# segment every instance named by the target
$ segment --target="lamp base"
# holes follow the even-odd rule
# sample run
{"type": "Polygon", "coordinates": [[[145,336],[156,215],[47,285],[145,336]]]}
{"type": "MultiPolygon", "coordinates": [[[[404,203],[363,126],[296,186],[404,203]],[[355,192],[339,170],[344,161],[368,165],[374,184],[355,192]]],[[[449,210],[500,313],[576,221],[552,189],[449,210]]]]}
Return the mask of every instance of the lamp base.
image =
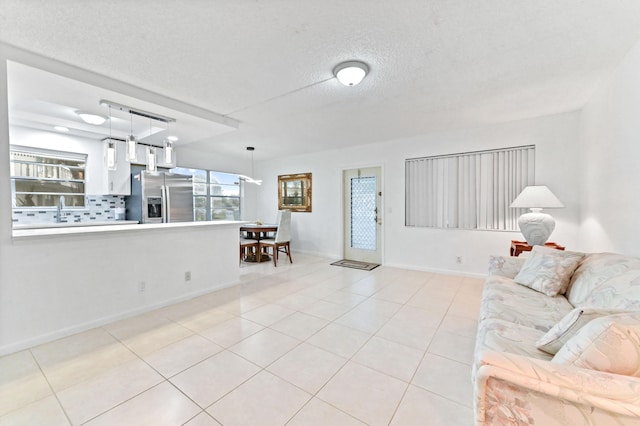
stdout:
{"type": "Polygon", "coordinates": [[[544,245],[555,228],[555,221],[551,215],[541,212],[540,209],[533,209],[532,207],[531,212],[523,214],[518,218],[518,225],[525,239],[530,246],[539,245],[544,245]]]}

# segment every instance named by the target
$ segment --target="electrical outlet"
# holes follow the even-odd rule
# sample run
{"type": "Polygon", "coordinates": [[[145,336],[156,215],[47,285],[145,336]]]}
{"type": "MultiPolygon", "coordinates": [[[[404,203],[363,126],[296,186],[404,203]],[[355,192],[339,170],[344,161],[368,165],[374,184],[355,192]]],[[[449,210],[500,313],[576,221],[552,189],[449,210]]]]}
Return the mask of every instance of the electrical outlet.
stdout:
{"type": "Polygon", "coordinates": [[[461,264],[462,262],[462,257],[460,256],[456,256],[456,262],[457,264],[461,264]]]}
{"type": "Polygon", "coordinates": [[[138,284],[138,291],[141,292],[141,293],[146,291],[146,283],[144,281],[140,281],[138,284]]]}
{"type": "Polygon", "coordinates": [[[185,282],[187,281],[191,281],[191,273],[190,271],[186,271],[184,275],[184,278],[185,282]]]}

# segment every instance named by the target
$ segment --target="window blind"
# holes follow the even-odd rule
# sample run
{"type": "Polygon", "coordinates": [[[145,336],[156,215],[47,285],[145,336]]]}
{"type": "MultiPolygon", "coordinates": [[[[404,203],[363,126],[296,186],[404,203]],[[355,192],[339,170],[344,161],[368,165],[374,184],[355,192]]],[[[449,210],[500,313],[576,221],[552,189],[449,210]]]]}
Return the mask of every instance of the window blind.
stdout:
{"type": "Polygon", "coordinates": [[[535,157],[535,145],[516,147],[439,156],[408,159],[405,162],[405,216],[405,226],[422,227],[494,230],[518,230],[517,218],[523,213],[523,209],[513,209],[508,207],[526,185],[534,185],[535,157]]]}

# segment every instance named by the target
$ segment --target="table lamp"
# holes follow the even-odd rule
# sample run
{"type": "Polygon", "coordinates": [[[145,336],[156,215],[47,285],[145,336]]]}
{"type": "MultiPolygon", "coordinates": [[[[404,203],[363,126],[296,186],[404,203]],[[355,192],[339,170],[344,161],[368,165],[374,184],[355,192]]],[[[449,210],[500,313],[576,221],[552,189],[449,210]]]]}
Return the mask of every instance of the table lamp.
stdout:
{"type": "Polygon", "coordinates": [[[539,245],[544,245],[555,228],[555,221],[552,216],[541,211],[544,208],[562,208],[564,206],[550,190],[547,186],[539,185],[541,186],[527,186],[518,196],[509,207],[514,208],[529,208],[530,212],[521,215],[518,219],[518,225],[527,242],[530,246],[539,245]]]}

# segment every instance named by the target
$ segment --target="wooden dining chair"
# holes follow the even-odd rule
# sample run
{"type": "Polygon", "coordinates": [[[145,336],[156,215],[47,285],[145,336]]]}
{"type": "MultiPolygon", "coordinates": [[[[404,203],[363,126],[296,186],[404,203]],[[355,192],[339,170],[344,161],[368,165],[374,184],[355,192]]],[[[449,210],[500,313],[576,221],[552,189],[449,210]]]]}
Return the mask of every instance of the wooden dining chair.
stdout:
{"type": "Polygon", "coordinates": [[[258,240],[254,239],[247,238],[243,236],[240,236],[240,263],[249,255],[251,248],[256,257],[259,255],[259,247],[258,240]]]}
{"type": "Polygon", "coordinates": [[[277,266],[278,253],[281,252],[285,253],[292,264],[292,259],[290,251],[290,238],[291,216],[291,210],[282,210],[278,212],[278,227],[274,238],[261,239],[259,242],[259,252],[269,254],[269,249],[271,249],[271,254],[274,262],[274,266],[277,266]]]}

